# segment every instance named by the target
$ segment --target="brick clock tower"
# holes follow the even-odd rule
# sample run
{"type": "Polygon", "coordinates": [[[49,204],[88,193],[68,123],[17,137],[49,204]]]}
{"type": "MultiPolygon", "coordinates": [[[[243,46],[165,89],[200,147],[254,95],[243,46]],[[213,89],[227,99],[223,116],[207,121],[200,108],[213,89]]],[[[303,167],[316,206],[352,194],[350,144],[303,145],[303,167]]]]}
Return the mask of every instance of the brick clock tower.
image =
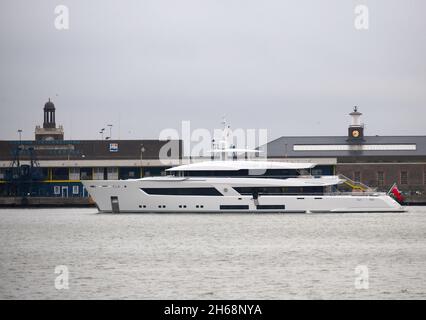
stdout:
{"type": "Polygon", "coordinates": [[[64,132],[62,126],[56,127],[55,116],[55,112],[56,110],[54,104],[49,100],[44,106],[44,118],[43,127],[36,126],[35,131],[35,140],[38,141],[43,140],[47,141],[58,140],[64,140],[64,132]]]}
{"type": "Polygon", "coordinates": [[[348,115],[350,115],[352,119],[351,124],[348,129],[348,142],[353,143],[362,143],[364,140],[364,125],[360,123],[360,116],[363,114],[358,111],[358,107],[356,106],[355,106],[353,111],[348,115]]]}

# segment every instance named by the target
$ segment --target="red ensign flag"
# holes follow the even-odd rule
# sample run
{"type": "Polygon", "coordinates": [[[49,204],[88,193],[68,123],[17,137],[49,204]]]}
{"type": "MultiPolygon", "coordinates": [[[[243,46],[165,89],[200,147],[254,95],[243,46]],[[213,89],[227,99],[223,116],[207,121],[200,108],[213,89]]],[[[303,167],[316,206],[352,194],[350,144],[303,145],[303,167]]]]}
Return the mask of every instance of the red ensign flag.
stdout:
{"type": "Polygon", "coordinates": [[[392,192],[393,195],[397,201],[401,203],[404,199],[396,184],[396,182],[391,189],[390,192],[392,192]]]}

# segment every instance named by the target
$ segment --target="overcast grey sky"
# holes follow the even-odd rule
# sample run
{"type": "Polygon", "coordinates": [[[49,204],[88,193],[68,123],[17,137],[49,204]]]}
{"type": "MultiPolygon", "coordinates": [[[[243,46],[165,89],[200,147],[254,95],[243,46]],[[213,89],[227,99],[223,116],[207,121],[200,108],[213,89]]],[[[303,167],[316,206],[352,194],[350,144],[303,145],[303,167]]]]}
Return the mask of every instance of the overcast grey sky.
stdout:
{"type": "Polygon", "coordinates": [[[426,134],[426,0],[378,0],[347,1],[337,0],[203,0],[67,1],[1,0],[0,5],[0,139],[16,139],[19,127],[24,130],[23,139],[33,139],[35,125],[43,122],[42,107],[50,96],[57,107],[56,121],[64,126],[66,139],[99,139],[99,129],[110,123],[114,124],[113,138],[117,138],[119,122],[122,139],[157,138],[162,128],[180,128],[181,120],[190,120],[192,127],[218,128],[222,116],[226,115],[233,128],[268,128],[270,139],[285,135],[344,135],[349,121],[347,114],[354,105],[359,105],[364,117],[367,135],[391,135],[426,134]],[[70,29],[59,31],[54,26],[54,8],[60,4],[68,6],[70,15],[70,29]],[[360,31],[354,28],[355,6],[363,3],[369,7],[369,29],[360,31]]]}

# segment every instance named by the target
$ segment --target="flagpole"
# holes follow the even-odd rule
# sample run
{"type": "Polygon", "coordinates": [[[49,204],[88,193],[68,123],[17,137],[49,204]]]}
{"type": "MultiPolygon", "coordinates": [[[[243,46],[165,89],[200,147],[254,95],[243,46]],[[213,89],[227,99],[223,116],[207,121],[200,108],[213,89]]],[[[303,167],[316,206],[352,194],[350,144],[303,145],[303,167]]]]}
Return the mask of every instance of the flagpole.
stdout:
{"type": "Polygon", "coordinates": [[[394,183],[389,190],[387,194],[389,195],[393,189],[396,185],[396,182],[394,182],[394,183]]]}

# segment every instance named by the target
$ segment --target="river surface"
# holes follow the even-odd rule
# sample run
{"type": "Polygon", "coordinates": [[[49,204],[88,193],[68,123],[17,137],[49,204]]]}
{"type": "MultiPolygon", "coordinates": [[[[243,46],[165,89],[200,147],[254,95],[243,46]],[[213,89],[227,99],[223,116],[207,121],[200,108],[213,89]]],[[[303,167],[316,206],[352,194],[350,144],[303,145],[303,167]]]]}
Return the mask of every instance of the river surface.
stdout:
{"type": "Polygon", "coordinates": [[[96,209],[0,209],[0,299],[426,299],[426,207],[410,207],[409,212],[401,213],[301,214],[98,214],[96,209]]]}

